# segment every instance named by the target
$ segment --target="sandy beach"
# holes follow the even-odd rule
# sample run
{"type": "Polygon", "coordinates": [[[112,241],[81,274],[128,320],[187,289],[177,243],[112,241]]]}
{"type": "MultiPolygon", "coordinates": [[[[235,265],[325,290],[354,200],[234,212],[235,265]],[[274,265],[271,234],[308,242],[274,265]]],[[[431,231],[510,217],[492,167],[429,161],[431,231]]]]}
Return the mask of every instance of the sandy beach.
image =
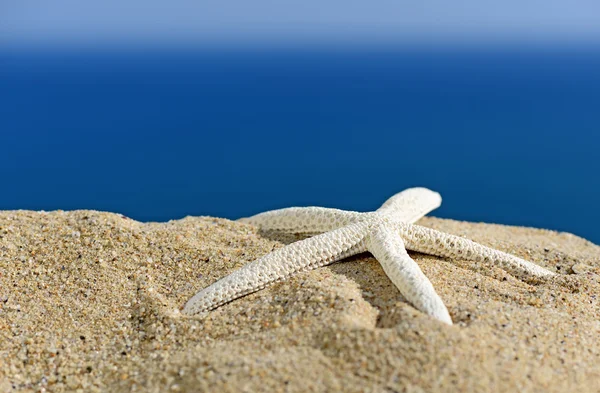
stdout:
{"type": "Polygon", "coordinates": [[[525,282],[496,267],[411,253],[448,307],[455,326],[445,326],[408,305],[370,254],[362,254],[324,268],[307,272],[230,303],[201,318],[182,315],[179,310],[192,295],[228,273],[292,240],[263,236],[252,226],[220,218],[191,217],[166,223],[141,223],[118,214],[82,210],[69,212],[0,211],[0,392],[255,392],[477,392],[500,391],[539,392],[600,392],[600,247],[574,235],[538,229],[456,221],[427,217],[420,224],[464,237],[516,255],[560,274],[549,280],[525,282]]]}

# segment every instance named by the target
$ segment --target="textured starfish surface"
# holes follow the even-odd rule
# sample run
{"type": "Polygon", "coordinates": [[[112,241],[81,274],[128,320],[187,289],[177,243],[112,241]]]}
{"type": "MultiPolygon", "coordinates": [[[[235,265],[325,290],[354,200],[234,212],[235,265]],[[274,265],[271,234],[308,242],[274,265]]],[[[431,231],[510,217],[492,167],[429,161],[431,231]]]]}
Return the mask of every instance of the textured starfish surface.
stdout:
{"type": "Polygon", "coordinates": [[[442,204],[440,194],[424,188],[411,188],[397,194],[386,201],[377,211],[364,213],[319,207],[294,207],[270,211],[238,220],[258,226],[262,230],[313,236],[278,249],[252,262],[197,293],[184,307],[183,312],[190,315],[207,312],[235,299],[259,290],[274,282],[282,280],[296,273],[324,266],[362,252],[369,251],[379,261],[387,275],[407,300],[419,310],[447,324],[453,324],[448,310],[428,279],[416,263],[407,253],[407,249],[423,253],[454,259],[494,264],[508,271],[517,277],[529,276],[550,277],[556,274],[537,265],[512,255],[482,245],[467,239],[413,224],[419,219],[442,204]]]}

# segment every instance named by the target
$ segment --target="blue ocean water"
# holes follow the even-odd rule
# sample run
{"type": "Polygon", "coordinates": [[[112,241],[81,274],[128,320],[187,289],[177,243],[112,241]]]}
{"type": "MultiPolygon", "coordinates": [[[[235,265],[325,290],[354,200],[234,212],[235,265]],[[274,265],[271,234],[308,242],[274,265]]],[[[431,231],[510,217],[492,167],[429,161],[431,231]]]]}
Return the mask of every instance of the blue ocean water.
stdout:
{"type": "Polygon", "coordinates": [[[168,220],[190,215],[208,215],[235,218],[269,209],[298,205],[318,205],[357,210],[372,210],[394,193],[410,186],[425,186],[440,192],[445,200],[434,215],[456,219],[533,226],[571,232],[600,244],[600,157],[600,50],[596,48],[545,48],[389,48],[345,50],[189,50],[7,51],[0,52],[0,209],[94,209],[118,212],[139,220],[168,220]]]}

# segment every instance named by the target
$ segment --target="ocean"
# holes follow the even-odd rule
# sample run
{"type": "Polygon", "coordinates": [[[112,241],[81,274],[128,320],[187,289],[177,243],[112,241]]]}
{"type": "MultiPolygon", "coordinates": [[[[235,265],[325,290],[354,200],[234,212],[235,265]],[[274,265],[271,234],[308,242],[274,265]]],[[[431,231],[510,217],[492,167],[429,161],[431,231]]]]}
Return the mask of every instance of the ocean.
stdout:
{"type": "Polygon", "coordinates": [[[491,47],[443,48],[243,49],[55,50],[0,50],[0,209],[94,209],[121,213],[141,221],[165,221],[195,214],[235,218],[281,207],[315,205],[357,210],[373,210],[391,195],[407,187],[424,186],[442,193],[442,207],[431,214],[452,219],[539,227],[574,233],[600,244],[600,48],[576,47],[510,47],[491,47]]]}

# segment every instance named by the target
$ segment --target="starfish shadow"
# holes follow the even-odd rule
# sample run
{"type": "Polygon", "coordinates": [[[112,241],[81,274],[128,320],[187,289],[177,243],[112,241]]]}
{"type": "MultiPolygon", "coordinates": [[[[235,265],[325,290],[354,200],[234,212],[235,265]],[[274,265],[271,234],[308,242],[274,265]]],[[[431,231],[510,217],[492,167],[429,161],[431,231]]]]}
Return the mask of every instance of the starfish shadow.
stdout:
{"type": "MultiPolygon", "coordinates": [[[[399,324],[404,320],[422,317],[426,317],[426,315],[416,310],[398,290],[385,273],[377,260],[370,253],[366,252],[345,259],[328,266],[330,270],[337,274],[342,275],[356,283],[360,289],[363,299],[367,302],[379,312],[375,327],[378,328],[391,328],[399,324]]],[[[411,256],[416,256],[418,253],[411,253],[411,256]]]]}
{"type": "MultiPolygon", "coordinates": [[[[336,274],[343,276],[356,283],[364,300],[379,312],[375,326],[377,328],[390,328],[397,325],[405,318],[413,318],[421,313],[415,310],[389,279],[376,259],[368,251],[341,260],[325,267],[329,269],[336,274]]],[[[260,236],[287,245],[307,238],[312,235],[287,234],[271,231],[259,231],[260,236]]],[[[412,256],[422,255],[419,253],[410,252],[412,256]]]]}

